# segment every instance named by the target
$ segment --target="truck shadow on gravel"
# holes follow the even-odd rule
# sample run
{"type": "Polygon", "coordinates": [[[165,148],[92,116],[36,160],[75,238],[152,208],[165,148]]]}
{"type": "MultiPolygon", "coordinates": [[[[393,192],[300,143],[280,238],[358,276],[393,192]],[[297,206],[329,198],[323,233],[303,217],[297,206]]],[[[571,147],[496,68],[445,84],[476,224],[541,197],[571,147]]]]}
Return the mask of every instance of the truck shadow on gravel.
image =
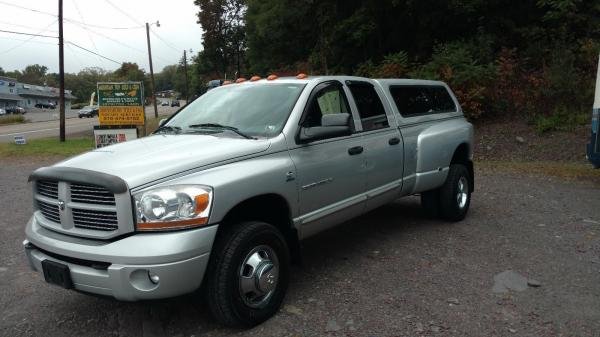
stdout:
{"type": "MultiPolygon", "coordinates": [[[[313,296],[316,301],[320,301],[319,291],[314,289],[315,281],[322,285],[321,289],[329,287],[328,282],[348,276],[340,274],[339,263],[358,265],[375,262],[372,258],[387,241],[395,240],[408,232],[415,234],[448,225],[440,221],[429,219],[422,210],[417,198],[406,198],[391,204],[384,206],[358,218],[313,237],[303,242],[303,260],[301,266],[292,266],[291,280],[284,306],[313,296]]],[[[83,332],[88,335],[132,335],[155,336],[184,334],[185,335],[210,332],[217,335],[227,335],[241,331],[225,328],[214,322],[199,293],[163,300],[135,302],[120,302],[110,298],[96,297],[64,291],[53,287],[52,292],[60,292],[62,300],[53,303],[53,314],[44,318],[55,321],[43,323],[44,317],[37,318],[36,326],[50,326],[55,325],[58,331],[83,332]],[[86,322],[82,327],[81,322],[86,322]]],[[[285,324],[290,317],[280,313],[266,323],[248,331],[250,335],[258,329],[272,329],[274,325],[285,324]]]]}

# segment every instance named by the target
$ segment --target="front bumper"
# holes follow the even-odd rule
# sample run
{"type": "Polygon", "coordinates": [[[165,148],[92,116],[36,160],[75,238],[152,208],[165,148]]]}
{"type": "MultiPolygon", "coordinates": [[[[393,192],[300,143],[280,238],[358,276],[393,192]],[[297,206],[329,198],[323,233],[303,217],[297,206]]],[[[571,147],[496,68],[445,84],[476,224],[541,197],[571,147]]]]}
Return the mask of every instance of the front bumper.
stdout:
{"type": "Polygon", "coordinates": [[[176,296],[192,292],[199,288],[207,266],[217,226],[185,231],[162,233],[146,233],[133,235],[116,241],[108,242],[78,238],[57,233],[41,227],[33,217],[27,224],[24,246],[32,270],[42,274],[42,261],[51,260],[68,266],[74,289],[79,291],[115,297],[116,299],[130,301],[165,298],[176,296]],[[158,276],[158,282],[153,282],[149,275],[158,276]]]}

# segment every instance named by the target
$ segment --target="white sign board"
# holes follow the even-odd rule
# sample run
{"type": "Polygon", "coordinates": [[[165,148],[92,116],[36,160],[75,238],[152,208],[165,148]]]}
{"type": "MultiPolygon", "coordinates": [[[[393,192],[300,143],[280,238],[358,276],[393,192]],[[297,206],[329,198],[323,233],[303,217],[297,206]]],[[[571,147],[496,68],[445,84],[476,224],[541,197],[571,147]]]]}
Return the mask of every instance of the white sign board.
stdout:
{"type": "Polygon", "coordinates": [[[94,136],[95,140],[96,148],[99,148],[135,139],[137,139],[137,128],[124,128],[104,129],[100,129],[94,128],[94,136]]]}
{"type": "Polygon", "coordinates": [[[27,144],[25,136],[19,135],[18,136],[14,136],[14,141],[16,145],[23,145],[27,144]]]}

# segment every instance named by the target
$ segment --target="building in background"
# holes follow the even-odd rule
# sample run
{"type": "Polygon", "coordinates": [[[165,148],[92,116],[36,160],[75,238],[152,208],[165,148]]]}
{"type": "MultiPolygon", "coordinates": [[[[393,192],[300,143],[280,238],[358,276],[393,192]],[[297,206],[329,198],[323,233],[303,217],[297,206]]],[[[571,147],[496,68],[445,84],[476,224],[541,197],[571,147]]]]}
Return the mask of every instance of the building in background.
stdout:
{"type": "Polygon", "coordinates": [[[16,106],[22,99],[22,97],[18,95],[17,90],[17,83],[16,79],[7,77],[0,76],[0,108],[5,109],[9,107],[16,106]]]}
{"type": "MultiPolygon", "coordinates": [[[[18,82],[15,78],[4,77],[0,76],[0,108],[6,108],[14,106],[19,106],[27,109],[32,108],[39,104],[58,106],[59,96],[59,89],[51,87],[34,85],[18,82]]],[[[77,97],[72,95],[71,90],[65,90],[65,108],[70,110],[71,101],[77,97]]]]}
{"type": "MultiPolygon", "coordinates": [[[[17,83],[17,87],[18,95],[23,99],[19,105],[25,108],[32,108],[39,104],[51,104],[58,108],[59,94],[59,89],[51,87],[33,85],[22,83],[17,83]]],[[[70,90],[65,90],[65,109],[70,109],[71,100],[75,99],[70,90]]]]}

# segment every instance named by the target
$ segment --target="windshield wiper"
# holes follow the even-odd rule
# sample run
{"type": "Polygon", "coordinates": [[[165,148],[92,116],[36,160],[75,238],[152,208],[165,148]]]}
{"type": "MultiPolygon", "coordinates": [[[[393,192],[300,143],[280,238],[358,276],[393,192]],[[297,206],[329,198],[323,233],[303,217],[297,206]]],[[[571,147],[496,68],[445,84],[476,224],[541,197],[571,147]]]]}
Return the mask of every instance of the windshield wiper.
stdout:
{"type": "Polygon", "coordinates": [[[157,134],[163,132],[165,133],[172,132],[176,134],[181,132],[181,128],[180,127],[172,126],[168,126],[165,125],[161,126],[154,131],[153,134],[157,134]]]}
{"type": "Polygon", "coordinates": [[[238,128],[230,126],[223,125],[215,123],[204,123],[200,124],[196,124],[190,125],[187,127],[192,128],[216,128],[223,129],[235,132],[237,134],[247,139],[258,139],[256,138],[248,135],[239,130],[238,128]]]}

